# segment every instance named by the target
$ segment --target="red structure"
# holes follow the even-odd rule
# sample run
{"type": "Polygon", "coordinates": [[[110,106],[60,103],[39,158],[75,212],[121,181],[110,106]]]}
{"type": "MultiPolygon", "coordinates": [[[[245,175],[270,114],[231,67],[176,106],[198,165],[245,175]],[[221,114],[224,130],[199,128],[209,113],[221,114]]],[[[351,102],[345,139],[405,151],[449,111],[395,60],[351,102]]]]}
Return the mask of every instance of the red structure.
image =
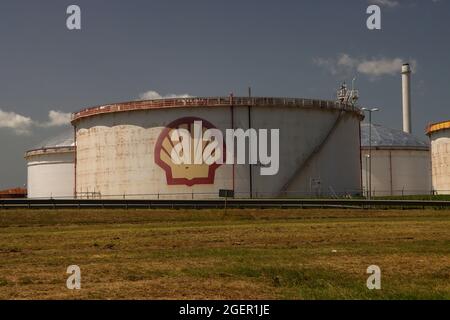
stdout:
{"type": "Polygon", "coordinates": [[[26,198],[27,196],[27,189],[19,188],[15,188],[13,189],[9,189],[0,191],[0,199],[17,198],[26,198]]]}

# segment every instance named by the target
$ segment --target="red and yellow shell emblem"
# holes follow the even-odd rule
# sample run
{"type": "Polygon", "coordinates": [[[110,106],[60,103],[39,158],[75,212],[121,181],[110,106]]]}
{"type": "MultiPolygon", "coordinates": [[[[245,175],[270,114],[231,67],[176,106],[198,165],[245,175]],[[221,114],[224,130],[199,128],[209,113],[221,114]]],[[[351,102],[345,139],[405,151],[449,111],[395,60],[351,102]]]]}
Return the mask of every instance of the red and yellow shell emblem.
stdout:
{"type": "MultiPolygon", "coordinates": [[[[216,129],[210,122],[196,117],[187,117],[185,118],[179,119],[171,123],[163,130],[158,139],[155,148],[155,163],[165,171],[168,186],[169,185],[182,185],[191,186],[203,184],[214,184],[215,177],[215,173],[220,164],[214,163],[212,165],[202,164],[175,164],[171,157],[174,144],[171,139],[173,131],[179,129],[189,130],[191,139],[193,139],[194,129],[194,123],[201,120],[203,133],[209,129],[216,129]]],[[[208,141],[201,141],[202,145],[200,146],[201,150],[205,149],[209,143],[208,141]]],[[[189,153],[194,157],[194,152],[189,153]]],[[[194,143],[191,143],[193,148],[194,143]]]]}

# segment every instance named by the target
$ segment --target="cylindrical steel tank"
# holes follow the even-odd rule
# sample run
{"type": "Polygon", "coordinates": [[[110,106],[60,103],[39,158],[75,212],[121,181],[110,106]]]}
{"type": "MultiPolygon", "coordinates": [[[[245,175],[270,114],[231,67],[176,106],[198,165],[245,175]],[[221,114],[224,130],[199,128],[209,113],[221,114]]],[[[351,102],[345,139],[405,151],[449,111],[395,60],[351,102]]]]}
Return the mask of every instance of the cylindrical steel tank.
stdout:
{"type": "Polygon", "coordinates": [[[372,196],[426,195],[431,193],[431,168],[429,145],[425,142],[410,134],[402,131],[388,128],[379,125],[363,123],[361,126],[361,154],[363,185],[366,194],[368,195],[369,188],[369,173],[372,177],[372,196]],[[369,156],[370,144],[372,147],[372,168],[370,174],[369,171],[369,156]],[[372,133],[372,142],[369,144],[369,131],[371,127],[372,133]]]}
{"type": "Polygon", "coordinates": [[[445,121],[439,123],[433,124],[428,127],[427,132],[430,138],[431,142],[432,175],[433,187],[436,194],[450,194],[450,121],[445,121]]]}
{"type": "Polygon", "coordinates": [[[372,178],[372,196],[427,195],[432,191],[431,184],[431,167],[429,145],[425,142],[412,135],[402,131],[388,128],[379,125],[363,123],[361,126],[361,154],[363,185],[366,195],[369,190],[368,182],[370,173],[372,178]],[[371,172],[369,173],[369,156],[370,144],[372,147],[372,165],[371,172]],[[369,144],[369,131],[371,127],[372,133],[372,142],[369,144]]]}
{"type": "Polygon", "coordinates": [[[135,198],[184,199],[217,198],[221,189],[234,190],[237,197],[270,197],[308,195],[339,195],[361,193],[360,122],[363,116],[359,108],[348,105],[327,101],[281,98],[225,98],[190,98],[127,102],[94,107],[75,113],[72,121],[76,134],[76,188],[77,196],[93,195],[105,198],[135,198]],[[262,164],[248,165],[229,164],[215,165],[175,165],[168,160],[171,146],[167,138],[172,128],[179,127],[190,128],[194,121],[201,121],[206,128],[217,128],[225,134],[227,129],[279,129],[279,172],[273,176],[261,175],[262,164]]]}
{"type": "Polygon", "coordinates": [[[55,138],[43,143],[39,146],[27,152],[25,156],[27,163],[27,177],[28,198],[52,198],[57,199],[70,198],[74,198],[75,160],[75,155],[74,132],[71,130],[55,138]]]}

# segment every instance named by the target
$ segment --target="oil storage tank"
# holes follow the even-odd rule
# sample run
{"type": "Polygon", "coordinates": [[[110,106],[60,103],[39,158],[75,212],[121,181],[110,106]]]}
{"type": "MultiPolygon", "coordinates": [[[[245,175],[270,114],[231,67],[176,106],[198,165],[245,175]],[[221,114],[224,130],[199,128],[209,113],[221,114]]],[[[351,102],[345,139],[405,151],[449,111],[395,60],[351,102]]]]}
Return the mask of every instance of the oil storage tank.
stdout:
{"type": "Polygon", "coordinates": [[[431,191],[431,173],[430,148],[428,143],[409,133],[375,124],[361,123],[361,154],[363,185],[366,196],[369,191],[369,182],[371,179],[371,196],[428,195],[431,191]],[[369,138],[370,132],[372,137],[371,144],[369,138]]]}
{"type": "Polygon", "coordinates": [[[74,131],[72,129],[56,137],[42,143],[39,146],[25,153],[25,158],[27,162],[27,178],[28,198],[52,198],[57,199],[70,198],[74,198],[75,160],[75,154],[74,131]]]}
{"type": "MultiPolygon", "coordinates": [[[[268,197],[314,195],[341,195],[361,193],[360,125],[363,115],[359,108],[331,101],[284,98],[240,98],[231,96],[219,98],[184,98],[126,102],[89,108],[73,114],[72,122],[76,133],[76,190],[78,198],[90,193],[105,198],[134,198],[185,199],[218,198],[220,189],[235,190],[235,197],[268,197]],[[174,147],[169,138],[175,129],[183,128],[191,132],[195,122],[202,122],[204,130],[219,129],[225,137],[227,130],[242,129],[245,133],[251,127],[260,137],[249,134],[250,145],[261,147],[255,140],[261,141],[261,130],[279,130],[279,170],[273,175],[260,174],[268,163],[260,161],[242,164],[200,164],[188,165],[171,163],[170,154],[174,147]]],[[[223,149],[234,150],[232,146],[225,144],[223,149]]],[[[269,145],[268,150],[275,151],[274,146],[269,145]]]]}
{"type": "Polygon", "coordinates": [[[433,187],[435,194],[450,194],[450,120],[430,125],[427,130],[427,133],[430,138],[431,142],[432,175],[433,187]]]}

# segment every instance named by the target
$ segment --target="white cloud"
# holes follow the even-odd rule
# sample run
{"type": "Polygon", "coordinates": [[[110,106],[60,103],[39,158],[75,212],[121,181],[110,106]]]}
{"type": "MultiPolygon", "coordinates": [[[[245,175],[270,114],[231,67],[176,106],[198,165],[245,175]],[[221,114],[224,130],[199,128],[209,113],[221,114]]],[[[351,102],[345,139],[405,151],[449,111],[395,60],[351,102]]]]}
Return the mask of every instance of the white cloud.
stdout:
{"type": "MultiPolygon", "coordinates": [[[[352,57],[348,54],[342,54],[335,58],[326,59],[322,58],[318,58],[314,59],[314,63],[328,70],[331,74],[346,77],[350,76],[356,72],[367,76],[372,80],[377,79],[383,76],[392,76],[400,73],[401,71],[402,64],[409,60],[407,60],[400,58],[356,58],[352,57]]],[[[413,59],[409,59],[413,72],[415,72],[417,65],[417,61],[413,59]]]]}
{"type": "Polygon", "coordinates": [[[341,76],[346,77],[352,76],[352,74],[357,67],[359,62],[355,59],[351,57],[347,54],[342,54],[335,58],[315,58],[313,61],[315,64],[326,69],[333,75],[337,75],[341,76]]]}
{"type": "Polygon", "coordinates": [[[48,118],[49,116],[49,121],[43,124],[43,126],[48,127],[62,126],[69,125],[71,120],[71,113],[66,113],[59,111],[51,110],[49,113],[48,118]]]}
{"type": "Polygon", "coordinates": [[[11,129],[17,134],[22,135],[26,135],[31,133],[31,128],[33,125],[33,121],[31,118],[23,116],[13,112],[6,112],[0,109],[0,128],[6,128],[11,129]]]}
{"type": "Polygon", "coordinates": [[[343,54],[338,58],[337,62],[338,66],[346,68],[353,68],[357,66],[358,62],[356,59],[352,58],[347,54],[343,54]]]}
{"type": "Polygon", "coordinates": [[[314,64],[315,64],[326,69],[330,71],[333,75],[337,73],[334,62],[330,59],[320,58],[314,58],[313,60],[314,64]]]}
{"type": "Polygon", "coordinates": [[[155,91],[151,90],[150,90],[139,95],[139,99],[142,100],[146,100],[165,99],[186,98],[191,98],[192,96],[188,94],[172,94],[164,95],[164,96],[155,91]]]}
{"type": "Polygon", "coordinates": [[[388,7],[392,8],[398,6],[399,4],[399,2],[395,0],[371,0],[367,1],[371,4],[375,4],[376,5],[388,7]]]}
{"type": "Polygon", "coordinates": [[[64,126],[70,124],[71,117],[71,113],[66,113],[59,111],[51,110],[48,115],[48,121],[44,122],[43,123],[32,119],[32,118],[18,114],[14,112],[10,112],[4,111],[0,108],[0,128],[4,128],[13,130],[13,132],[19,135],[27,135],[31,134],[34,128],[39,127],[44,128],[64,126]]]}
{"type": "Polygon", "coordinates": [[[394,75],[399,73],[404,62],[404,60],[400,58],[396,58],[392,59],[383,58],[381,59],[375,59],[362,61],[357,65],[357,71],[363,74],[371,76],[378,77],[385,75],[394,75]]]}
{"type": "MultiPolygon", "coordinates": [[[[367,0],[368,4],[373,5],[378,5],[383,7],[392,8],[404,6],[408,1],[406,0],[367,0]]],[[[431,0],[432,3],[437,3],[441,1],[442,0],[431,0]]]]}

